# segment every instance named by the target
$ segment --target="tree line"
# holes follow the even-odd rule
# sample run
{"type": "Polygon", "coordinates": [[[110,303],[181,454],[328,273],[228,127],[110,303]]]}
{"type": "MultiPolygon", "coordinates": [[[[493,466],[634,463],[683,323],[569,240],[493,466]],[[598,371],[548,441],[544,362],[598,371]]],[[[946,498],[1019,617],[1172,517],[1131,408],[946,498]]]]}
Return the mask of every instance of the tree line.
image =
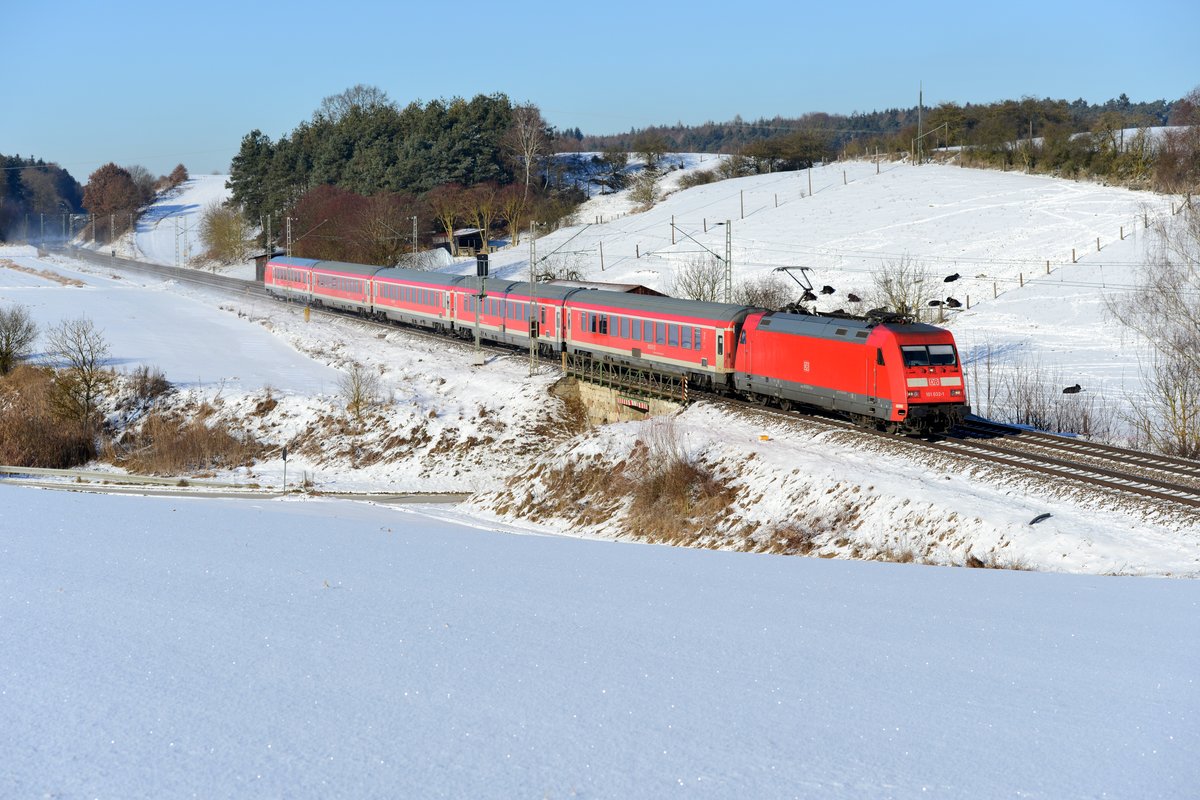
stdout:
{"type": "Polygon", "coordinates": [[[409,253],[427,247],[434,235],[449,235],[460,224],[479,228],[485,241],[497,226],[507,227],[515,244],[529,218],[553,222],[569,211],[578,198],[574,186],[555,185],[547,162],[554,136],[535,104],[513,104],[504,93],[411,103],[401,108],[377,88],[360,85],[324,99],[311,118],[275,141],[257,129],[245,135],[230,167],[231,202],[251,225],[262,229],[262,243],[291,244],[294,255],[378,263],[395,263],[409,253]]]}
{"type": "Polygon", "coordinates": [[[76,230],[104,242],[110,241],[128,230],[138,209],[152,202],[157,193],[177,185],[188,179],[187,169],[181,163],[167,176],[154,177],[145,167],[138,165],[122,167],[110,162],[92,173],[84,187],[61,166],[38,159],[0,155],[0,241],[61,238],[67,229],[66,216],[87,213],[91,219],[76,230]]]}
{"type": "Polygon", "coordinates": [[[981,104],[947,102],[923,109],[916,106],[845,115],[821,113],[747,121],[738,116],[730,122],[648,127],[618,134],[561,139],[566,146],[585,150],[638,152],[640,141],[659,140],[668,152],[712,152],[729,154],[736,160],[735,175],[800,168],[818,161],[830,161],[842,156],[909,153],[922,132],[921,152],[928,154],[945,147],[964,148],[969,163],[1000,168],[1019,168],[1071,177],[1101,177],[1168,191],[1186,191],[1200,180],[1196,131],[1176,130],[1154,138],[1145,129],[1163,126],[1196,126],[1200,118],[1200,101],[1195,90],[1184,99],[1133,102],[1124,94],[1103,103],[1032,97],[981,104]]]}
{"type": "Polygon", "coordinates": [[[0,241],[8,241],[17,238],[26,238],[40,230],[43,215],[51,216],[55,224],[59,215],[66,213],[78,213],[83,204],[82,187],[67,171],[58,166],[33,157],[7,156],[0,154],[0,241]]]}

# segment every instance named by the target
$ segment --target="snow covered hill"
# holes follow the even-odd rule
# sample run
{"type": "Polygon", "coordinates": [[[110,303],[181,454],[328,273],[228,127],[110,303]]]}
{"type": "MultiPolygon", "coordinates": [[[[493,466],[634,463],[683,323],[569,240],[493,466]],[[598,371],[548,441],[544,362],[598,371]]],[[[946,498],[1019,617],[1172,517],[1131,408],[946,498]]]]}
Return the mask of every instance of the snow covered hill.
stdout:
{"type": "MultiPolygon", "coordinates": [[[[734,283],[764,275],[779,267],[807,267],[812,284],[836,289],[813,304],[818,310],[866,311],[847,295],[869,298],[875,272],[904,258],[928,268],[931,283],[926,300],[954,297],[964,305],[958,310],[929,311],[929,318],[952,328],[969,363],[987,357],[995,371],[1037,367],[1046,381],[1082,384],[1090,394],[1122,401],[1142,393],[1136,346],[1106,315],[1104,296],[1133,290],[1149,244],[1147,226],[1167,217],[1184,199],[1095,184],[1038,176],[928,164],[845,162],[805,170],[727,180],[672,193],[648,211],[633,214],[627,191],[593,198],[578,214],[580,224],[546,235],[537,244],[537,257],[567,260],[594,280],[637,283],[668,291],[675,273],[695,259],[725,254],[725,222],[729,220],[734,283]]],[[[517,278],[528,273],[527,246],[492,255],[493,272],[517,278]]],[[[713,167],[694,156],[685,159],[685,172],[713,167]]],[[[663,187],[669,193],[684,171],[668,172],[663,187]]]]}

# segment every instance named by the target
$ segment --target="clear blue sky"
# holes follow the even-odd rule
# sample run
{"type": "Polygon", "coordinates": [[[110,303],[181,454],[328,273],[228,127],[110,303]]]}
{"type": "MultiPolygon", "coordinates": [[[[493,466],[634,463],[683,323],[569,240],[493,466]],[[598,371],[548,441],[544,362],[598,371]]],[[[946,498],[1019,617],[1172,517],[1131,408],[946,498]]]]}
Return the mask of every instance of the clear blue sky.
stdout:
{"type": "Polygon", "coordinates": [[[194,173],[225,171],[244,134],[256,128],[276,139],[310,116],[323,98],[359,83],[380,87],[397,103],[498,92],[539,105],[551,125],[609,134],[654,124],[797,115],[814,110],[841,113],[914,105],[922,82],[926,104],[980,102],[1029,96],[1102,101],[1126,93],[1133,101],[1179,98],[1200,84],[1200,3],[1195,0],[1056,2],[1052,0],[946,4],[769,2],[537,2],[379,3],[362,0],[274,3],[216,0],[196,3],[67,1],[54,4],[19,3],[5,9],[2,59],[7,68],[0,103],[0,153],[30,155],[63,164],[82,184],[102,163],[139,164],[160,175],[182,162],[194,173]]]}

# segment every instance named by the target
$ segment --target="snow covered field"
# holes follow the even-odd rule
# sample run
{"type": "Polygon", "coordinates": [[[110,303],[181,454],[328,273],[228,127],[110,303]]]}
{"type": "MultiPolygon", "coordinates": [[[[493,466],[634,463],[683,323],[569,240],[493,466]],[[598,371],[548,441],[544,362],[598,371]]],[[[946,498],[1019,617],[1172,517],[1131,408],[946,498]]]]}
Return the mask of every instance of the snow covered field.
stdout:
{"type": "Polygon", "coordinates": [[[494,532],[451,514],[329,501],[266,502],[110,497],[0,486],[0,748],[0,795],[8,797],[592,797],[1002,798],[1189,797],[1200,783],[1200,684],[1196,679],[1200,609],[1197,582],[1073,576],[760,556],[494,532]]]}

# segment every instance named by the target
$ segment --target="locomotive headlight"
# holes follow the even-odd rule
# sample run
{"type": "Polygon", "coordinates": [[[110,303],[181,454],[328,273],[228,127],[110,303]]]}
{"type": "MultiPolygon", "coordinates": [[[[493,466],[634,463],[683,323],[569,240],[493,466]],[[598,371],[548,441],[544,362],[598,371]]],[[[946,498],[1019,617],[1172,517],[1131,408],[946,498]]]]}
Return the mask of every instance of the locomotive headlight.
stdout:
{"type": "Polygon", "coordinates": [[[907,392],[907,397],[912,398],[919,398],[920,394],[919,390],[909,389],[907,392]]]}
{"type": "Polygon", "coordinates": [[[951,389],[949,394],[953,397],[955,396],[959,397],[963,396],[963,391],[960,389],[951,389]]]}

